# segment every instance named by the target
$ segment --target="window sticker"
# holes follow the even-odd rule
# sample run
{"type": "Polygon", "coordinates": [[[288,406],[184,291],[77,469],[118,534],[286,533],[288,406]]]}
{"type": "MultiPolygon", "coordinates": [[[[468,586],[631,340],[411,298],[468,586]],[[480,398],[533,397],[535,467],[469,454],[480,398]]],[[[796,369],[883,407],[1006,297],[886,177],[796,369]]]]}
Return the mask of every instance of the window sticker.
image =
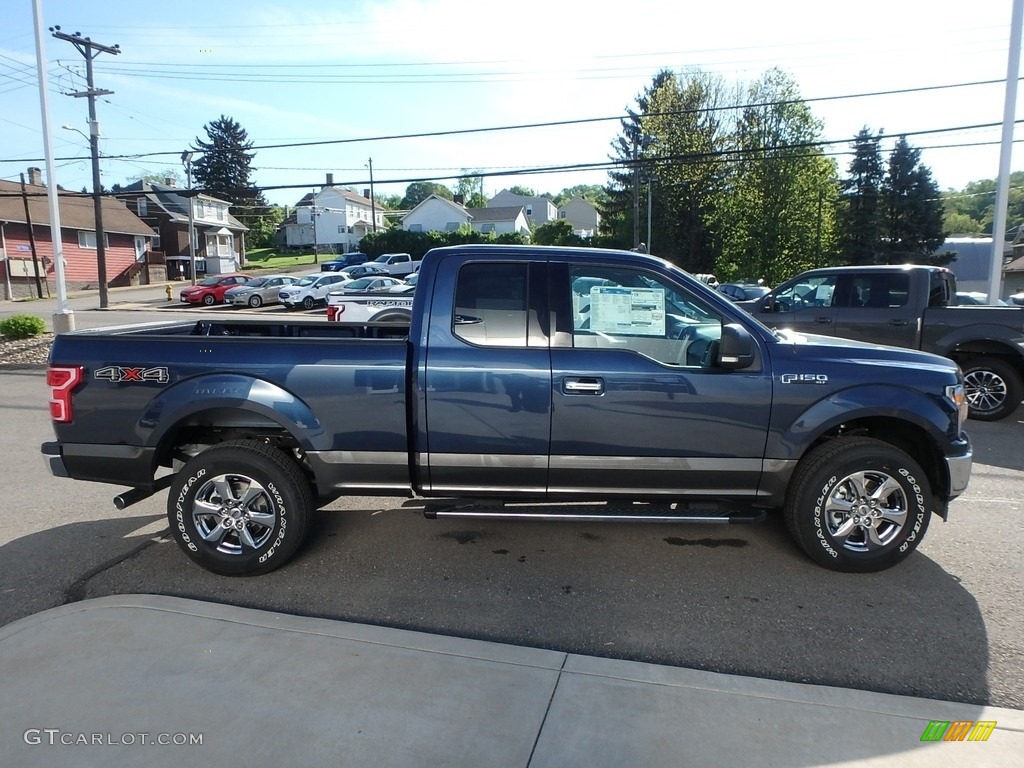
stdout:
{"type": "Polygon", "coordinates": [[[598,333],[664,336],[666,324],[665,311],[665,290],[660,288],[648,288],[593,286],[590,291],[591,309],[591,330],[598,333]]]}

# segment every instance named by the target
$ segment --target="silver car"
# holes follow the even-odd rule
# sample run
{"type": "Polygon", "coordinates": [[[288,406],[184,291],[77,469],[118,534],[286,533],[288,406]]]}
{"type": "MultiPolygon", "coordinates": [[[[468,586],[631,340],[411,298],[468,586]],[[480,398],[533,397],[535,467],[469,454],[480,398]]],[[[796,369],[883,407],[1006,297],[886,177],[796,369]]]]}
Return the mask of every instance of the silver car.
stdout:
{"type": "Polygon", "coordinates": [[[226,304],[239,306],[246,305],[256,308],[264,304],[279,303],[279,293],[282,288],[292,284],[297,279],[292,276],[281,274],[257,277],[240,286],[229,289],[223,297],[226,304]]]}

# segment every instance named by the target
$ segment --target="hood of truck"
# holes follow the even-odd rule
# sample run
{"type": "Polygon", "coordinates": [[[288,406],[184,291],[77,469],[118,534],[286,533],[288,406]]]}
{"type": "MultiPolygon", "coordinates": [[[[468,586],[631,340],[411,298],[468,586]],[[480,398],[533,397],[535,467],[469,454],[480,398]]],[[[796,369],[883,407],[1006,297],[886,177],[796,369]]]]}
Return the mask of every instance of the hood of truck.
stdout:
{"type": "Polygon", "coordinates": [[[880,366],[888,368],[904,368],[919,371],[928,371],[941,375],[957,375],[958,367],[953,361],[937,355],[912,349],[882,345],[838,337],[798,333],[792,330],[782,330],[774,332],[778,340],[779,362],[784,363],[789,355],[790,359],[808,363],[816,360],[833,365],[880,366]]]}

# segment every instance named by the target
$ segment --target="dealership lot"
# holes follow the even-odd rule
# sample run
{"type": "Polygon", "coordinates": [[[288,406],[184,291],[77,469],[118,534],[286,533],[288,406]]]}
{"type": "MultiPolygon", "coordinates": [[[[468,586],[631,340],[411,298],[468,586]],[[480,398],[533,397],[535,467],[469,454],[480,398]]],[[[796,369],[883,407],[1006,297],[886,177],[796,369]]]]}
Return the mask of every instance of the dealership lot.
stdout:
{"type": "Polygon", "coordinates": [[[218,578],[192,565],[165,536],[164,499],[157,496],[119,513],[110,502],[116,488],[52,479],[38,455],[38,445],[51,437],[41,372],[0,372],[0,408],[6,424],[0,447],[7,483],[0,537],[1,622],[7,622],[71,600],[126,593],[169,594],[287,612],[693,668],[1024,709],[1024,613],[1019,589],[1024,533],[1021,501],[1024,465],[1024,409],[1005,423],[970,423],[977,459],[970,490],[953,504],[949,524],[936,519],[918,552],[903,566],[879,574],[849,575],[821,571],[794,548],[777,518],[755,526],[614,525],[610,524],[428,521],[403,498],[344,498],[317,516],[314,532],[296,560],[281,570],[256,579],[218,578]]]}

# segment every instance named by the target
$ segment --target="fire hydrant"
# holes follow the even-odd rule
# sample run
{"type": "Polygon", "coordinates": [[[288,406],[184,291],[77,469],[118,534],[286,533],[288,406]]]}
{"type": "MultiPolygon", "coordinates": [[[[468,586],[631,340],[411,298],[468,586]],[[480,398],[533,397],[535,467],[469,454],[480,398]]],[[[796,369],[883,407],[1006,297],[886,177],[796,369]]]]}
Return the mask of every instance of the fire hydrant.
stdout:
{"type": "Polygon", "coordinates": [[[165,289],[168,302],[172,300],[172,289],[170,284],[166,284],[165,289]]]}

